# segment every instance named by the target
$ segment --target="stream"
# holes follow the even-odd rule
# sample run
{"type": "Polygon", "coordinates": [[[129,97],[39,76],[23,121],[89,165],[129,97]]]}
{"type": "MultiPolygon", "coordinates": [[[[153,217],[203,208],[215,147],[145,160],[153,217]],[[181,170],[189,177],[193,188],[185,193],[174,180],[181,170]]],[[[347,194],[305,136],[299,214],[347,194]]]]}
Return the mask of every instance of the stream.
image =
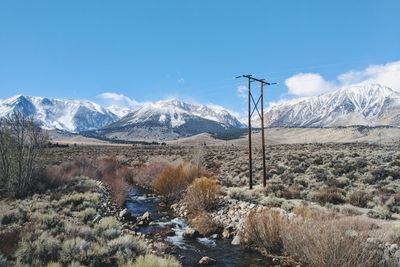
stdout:
{"type": "Polygon", "coordinates": [[[182,236],[189,226],[184,218],[176,217],[169,209],[161,207],[159,198],[152,195],[150,191],[136,187],[132,187],[128,194],[127,208],[134,217],[140,216],[147,211],[153,222],[150,226],[143,226],[138,229],[140,233],[150,236],[165,229],[172,228],[175,232],[175,236],[167,236],[165,239],[177,248],[177,258],[182,260],[183,266],[197,266],[200,259],[205,256],[211,257],[217,261],[213,266],[236,266],[240,267],[257,266],[271,266],[272,264],[263,256],[255,252],[242,250],[239,246],[234,246],[230,244],[231,240],[225,240],[205,238],[185,239],[182,236]]]}

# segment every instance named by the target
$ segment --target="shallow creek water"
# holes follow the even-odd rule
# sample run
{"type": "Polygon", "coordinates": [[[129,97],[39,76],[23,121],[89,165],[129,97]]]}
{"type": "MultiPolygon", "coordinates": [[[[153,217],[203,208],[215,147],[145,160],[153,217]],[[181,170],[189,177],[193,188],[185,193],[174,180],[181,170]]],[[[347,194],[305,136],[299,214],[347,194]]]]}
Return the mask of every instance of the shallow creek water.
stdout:
{"type": "Polygon", "coordinates": [[[212,266],[271,266],[271,262],[261,255],[257,253],[243,250],[238,246],[234,246],[230,244],[231,240],[216,240],[207,238],[185,239],[181,236],[189,226],[184,218],[177,217],[169,210],[160,206],[160,200],[156,197],[147,195],[152,192],[134,186],[129,192],[127,204],[127,208],[133,216],[139,216],[148,211],[154,223],[151,225],[139,228],[140,232],[147,235],[152,235],[167,228],[171,228],[175,231],[175,235],[166,237],[166,241],[168,241],[177,247],[177,258],[182,257],[183,266],[197,266],[200,259],[204,256],[210,257],[218,261],[212,266]]]}

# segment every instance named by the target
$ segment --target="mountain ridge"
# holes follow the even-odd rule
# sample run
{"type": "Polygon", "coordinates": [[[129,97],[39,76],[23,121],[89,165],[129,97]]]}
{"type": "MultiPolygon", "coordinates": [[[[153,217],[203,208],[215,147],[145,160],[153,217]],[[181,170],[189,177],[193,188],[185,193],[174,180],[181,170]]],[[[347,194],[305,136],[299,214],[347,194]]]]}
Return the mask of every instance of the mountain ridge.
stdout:
{"type": "Polygon", "coordinates": [[[283,103],[273,107],[266,112],[266,127],[324,127],[347,126],[357,125],[374,126],[400,126],[400,93],[387,87],[376,84],[370,85],[344,87],[334,92],[301,100],[293,103],[283,103]]]}

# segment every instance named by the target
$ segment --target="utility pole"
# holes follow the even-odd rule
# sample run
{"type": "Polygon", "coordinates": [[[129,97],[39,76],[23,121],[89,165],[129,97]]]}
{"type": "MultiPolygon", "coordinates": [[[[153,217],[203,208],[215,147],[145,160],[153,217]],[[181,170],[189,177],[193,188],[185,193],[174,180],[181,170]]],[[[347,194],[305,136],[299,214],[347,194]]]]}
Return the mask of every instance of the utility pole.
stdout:
{"type": "Polygon", "coordinates": [[[249,154],[249,187],[251,190],[253,186],[252,177],[252,143],[251,136],[252,132],[251,121],[251,75],[247,75],[248,83],[248,134],[249,154]]]}
{"type": "Polygon", "coordinates": [[[249,156],[249,186],[251,190],[253,186],[252,175],[253,175],[252,164],[252,136],[251,118],[254,112],[257,111],[261,121],[262,148],[263,172],[263,186],[266,187],[266,169],[265,146],[264,112],[264,108],[263,85],[274,85],[278,83],[270,83],[262,79],[258,79],[250,75],[243,75],[235,78],[247,78],[248,82],[248,134],[249,156]],[[251,82],[255,82],[255,81],[260,83],[260,95],[256,103],[254,99],[251,90],[251,82]],[[252,101],[254,106],[253,111],[251,108],[251,103],[252,101]],[[258,109],[258,104],[260,103],[261,113],[258,109]]]}
{"type": "Polygon", "coordinates": [[[261,111],[261,123],[262,141],[262,150],[263,168],[263,187],[266,187],[266,167],[265,148],[265,143],[264,124],[264,106],[263,91],[263,87],[264,83],[262,80],[260,83],[260,93],[261,111]]]}

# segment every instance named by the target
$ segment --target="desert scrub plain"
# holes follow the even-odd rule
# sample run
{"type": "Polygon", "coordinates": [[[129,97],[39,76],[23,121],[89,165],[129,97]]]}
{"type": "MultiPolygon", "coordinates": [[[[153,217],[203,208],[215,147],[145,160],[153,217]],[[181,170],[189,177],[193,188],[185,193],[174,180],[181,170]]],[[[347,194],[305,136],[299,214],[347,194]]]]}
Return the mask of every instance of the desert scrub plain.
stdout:
{"type": "Polygon", "coordinates": [[[256,148],[253,157],[254,179],[255,190],[248,190],[248,153],[246,147],[233,146],[191,147],[167,146],[124,146],[120,147],[104,146],[90,146],[59,148],[50,148],[45,151],[45,158],[49,164],[60,164],[66,161],[80,158],[93,159],[103,156],[114,158],[119,162],[131,168],[139,168],[152,163],[169,163],[189,161],[201,166],[217,178],[227,195],[234,199],[242,200],[273,207],[283,207],[289,210],[297,203],[312,202],[323,206],[350,211],[367,213],[371,217],[384,219],[399,218],[400,208],[400,143],[388,143],[382,146],[364,143],[349,143],[347,144],[308,144],[276,145],[268,146],[266,150],[267,170],[267,187],[262,187],[262,173],[261,150],[256,148]]]}
{"type": "Polygon", "coordinates": [[[380,145],[364,143],[311,144],[272,145],[267,147],[267,186],[262,188],[262,166],[260,149],[254,150],[254,190],[248,190],[248,156],[246,147],[236,146],[206,146],[182,147],[169,145],[165,146],[90,146],[59,148],[50,148],[45,151],[45,158],[53,164],[57,164],[81,157],[95,159],[102,155],[114,158],[121,164],[134,170],[130,181],[152,189],[162,195],[165,202],[179,215],[188,219],[192,228],[186,235],[202,235],[217,238],[233,239],[233,244],[260,251],[276,263],[285,266],[400,266],[400,226],[399,222],[400,202],[400,143],[387,143],[380,145]]]}

